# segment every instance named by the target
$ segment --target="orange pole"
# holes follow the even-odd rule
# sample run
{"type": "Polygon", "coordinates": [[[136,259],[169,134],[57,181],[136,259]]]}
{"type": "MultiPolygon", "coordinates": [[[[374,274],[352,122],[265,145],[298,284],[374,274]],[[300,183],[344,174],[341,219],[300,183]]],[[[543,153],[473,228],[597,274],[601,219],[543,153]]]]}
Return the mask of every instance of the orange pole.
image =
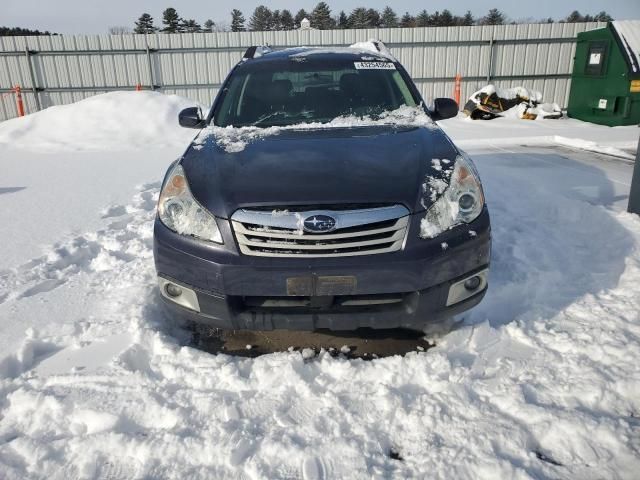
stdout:
{"type": "Polygon", "coordinates": [[[21,92],[21,88],[18,84],[14,87],[14,91],[16,95],[16,101],[18,113],[18,116],[22,117],[25,116],[24,104],[23,101],[21,92]]]}
{"type": "Polygon", "coordinates": [[[460,105],[461,89],[461,78],[462,78],[460,74],[457,74],[455,77],[454,95],[454,99],[458,105],[460,105]]]}

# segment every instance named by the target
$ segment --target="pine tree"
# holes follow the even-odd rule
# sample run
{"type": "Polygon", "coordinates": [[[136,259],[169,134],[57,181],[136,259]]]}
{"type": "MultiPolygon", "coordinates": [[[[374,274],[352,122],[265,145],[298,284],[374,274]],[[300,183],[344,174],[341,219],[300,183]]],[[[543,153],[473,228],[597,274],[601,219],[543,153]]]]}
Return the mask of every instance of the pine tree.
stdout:
{"type": "Polygon", "coordinates": [[[467,11],[465,15],[462,18],[461,25],[466,26],[471,26],[475,24],[475,20],[471,12],[467,11]]]}
{"type": "Polygon", "coordinates": [[[490,9],[486,16],[483,17],[480,21],[480,25],[503,25],[506,19],[504,14],[494,7],[493,9],[490,9]]]}
{"type": "Polygon", "coordinates": [[[350,28],[349,25],[349,21],[347,16],[344,11],[341,11],[339,15],[336,24],[337,22],[337,28],[342,29],[346,29],[350,28]]]}
{"type": "Polygon", "coordinates": [[[326,30],[331,29],[335,27],[335,22],[331,15],[331,11],[328,5],[324,2],[319,2],[316,6],[311,14],[311,18],[310,19],[312,27],[321,30],[326,30]]]}
{"type": "Polygon", "coordinates": [[[390,6],[386,6],[383,11],[381,18],[381,26],[387,28],[394,28],[398,26],[398,19],[396,14],[390,6]]]}
{"type": "Polygon", "coordinates": [[[381,22],[381,18],[379,12],[375,9],[371,8],[367,10],[367,28],[376,28],[380,26],[381,22]]]}
{"type": "Polygon", "coordinates": [[[164,33],[176,33],[180,31],[180,25],[181,19],[177,12],[174,8],[167,8],[163,13],[163,18],[162,23],[166,26],[160,30],[164,33]]]}
{"type": "Polygon", "coordinates": [[[249,22],[249,29],[253,31],[266,31],[270,29],[272,22],[272,13],[270,9],[264,5],[260,5],[255,9],[253,14],[249,22]]]}
{"type": "Polygon", "coordinates": [[[583,21],[583,17],[580,13],[579,11],[575,10],[574,11],[570,13],[567,17],[565,21],[568,23],[574,23],[581,22],[583,21]]]}
{"type": "Polygon", "coordinates": [[[292,30],[295,28],[295,24],[294,19],[290,11],[286,9],[281,11],[280,17],[280,21],[282,29],[283,30],[292,30]]]}
{"type": "Polygon", "coordinates": [[[29,36],[52,35],[59,35],[56,33],[52,33],[48,31],[42,32],[38,30],[32,30],[24,28],[18,27],[0,27],[0,36],[29,36]]]}
{"type": "Polygon", "coordinates": [[[416,20],[409,12],[405,12],[400,22],[400,27],[405,28],[412,28],[416,26],[416,20]]]}
{"type": "Polygon", "coordinates": [[[451,26],[455,25],[454,17],[453,16],[451,12],[447,9],[444,9],[440,15],[439,24],[441,26],[451,26]]]}
{"type": "Polygon", "coordinates": [[[234,8],[231,13],[232,19],[231,24],[231,28],[232,32],[236,32],[245,31],[245,27],[244,25],[245,19],[241,11],[234,8]]]}
{"type": "Polygon", "coordinates": [[[367,9],[362,7],[358,7],[353,10],[349,16],[348,20],[350,28],[357,29],[363,29],[368,28],[368,20],[367,9]]]}
{"type": "Polygon", "coordinates": [[[204,32],[213,32],[215,27],[215,23],[213,20],[209,19],[207,20],[206,20],[204,24],[204,28],[201,30],[204,32]]]}
{"type": "Polygon", "coordinates": [[[614,20],[614,18],[606,12],[602,11],[595,15],[593,20],[597,22],[610,22],[614,20]]]}
{"type": "Polygon", "coordinates": [[[187,19],[189,20],[181,19],[178,30],[179,32],[190,33],[198,33],[202,31],[201,26],[193,19],[187,19]]]}
{"type": "Polygon", "coordinates": [[[304,9],[300,9],[295,16],[294,19],[296,27],[300,27],[301,21],[305,18],[309,19],[309,15],[304,9]]]}
{"type": "Polygon", "coordinates": [[[269,30],[272,30],[277,31],[282,30],[281,21],[281,15],[280,10],[274,10],[272,13],[271,18],[271,22],[269,30]]]}
{"type": "Polygon", "coordinates": [[[149,13],[143,13],[139,18],[137,22],[135,22],[135,26],[134,33],[141,34],[148,34],[156,32],[158,30],[153,24],[153,19],[149,13]]]}
{"type": "Polygon", "coordinates": [[[429,26],[431,18],[427,11],[423,10],[416,16],[415,21],[417,27],[424,27],[429,26]]]}

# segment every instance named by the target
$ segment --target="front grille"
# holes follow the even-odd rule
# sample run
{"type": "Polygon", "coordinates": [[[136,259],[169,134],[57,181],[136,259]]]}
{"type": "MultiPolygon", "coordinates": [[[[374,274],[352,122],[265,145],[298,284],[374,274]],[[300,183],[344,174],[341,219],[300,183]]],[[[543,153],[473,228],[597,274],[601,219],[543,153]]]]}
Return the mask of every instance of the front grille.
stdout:
{"type": "Polygon", "coordinates": [[[356,295],[326,296],[313,297],[307,296],[269,297],[263,297],[247,296],[242,298],[241,303],[245,309],[264,310],[288,310],[311,311],[321,310],[326,311],[380,309],[386,308],[390,306],[397,306],[404,303],[409,294],[395,293],[397,294],[378,294],[356,295]]]}
{"type": "Polygon", "coordinates": [[[401,249],[406,234],[409,210],[400,205],[389,206],[354,210],[313,210],[301,211],[275,210],[268,212],[261,210],[238,210],[232,216],[231,221],[241,253],[252,256],[275,257],[332,257],[366,255],[393,252],[401,249]],[[335,218],[335,228],[328,232],[309,232],[304,229],[304,220],[319,215],[335,218]]]}

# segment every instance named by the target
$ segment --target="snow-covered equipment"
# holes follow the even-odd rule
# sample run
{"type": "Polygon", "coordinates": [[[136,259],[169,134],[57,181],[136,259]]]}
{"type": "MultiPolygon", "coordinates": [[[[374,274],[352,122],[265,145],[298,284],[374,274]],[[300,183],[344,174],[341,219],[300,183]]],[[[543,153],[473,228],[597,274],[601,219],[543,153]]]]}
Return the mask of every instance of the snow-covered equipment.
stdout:
{"type": "Polygon", "coordinates": [[[465,105],[463,112],[472,119],[480,119],[487,120],[502,116],[510,116],[523,119],[534,120],[538,118],[559,118],[563,115],[560,107],[554,103],[542,104],[542,95],[539,91],[530,90],[521,86],[507,89],[499,88],[493,85],[488,85],[478,91],[473,93],[465,105]]]}
{"type": "Polygon", "coordinates": [[[611,126],[640,124],[640,20],[612,21],[604,28],[578,33],[568,108],[568,116],[591,122],[611,126]]]}

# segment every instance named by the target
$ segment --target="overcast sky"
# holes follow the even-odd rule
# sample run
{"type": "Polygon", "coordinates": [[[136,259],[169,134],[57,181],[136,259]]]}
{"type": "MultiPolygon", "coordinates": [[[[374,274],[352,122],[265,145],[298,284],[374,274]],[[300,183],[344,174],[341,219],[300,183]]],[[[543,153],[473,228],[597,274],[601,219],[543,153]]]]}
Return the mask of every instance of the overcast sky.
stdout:
{"type": "MultiPolygon", "coordinates": [[[[161,12],[167,7],[174,7],[182,17],[195,19],[201,23],[210,18],[217,22],[229,22],[231,8],[239,8],[248,20],[255,7],[262,3],[273,9],[289,9],[295,14],[301,7],[309,11],[318,3],[314,0],[309,1],[287,0],[276,1],[238,0],[227,2],[216,0],[0,0],[0,26],[15,26],[52,31],[65,34],[82,33],[105,34],[110,26],[133,26],[133,22],[145,11],[154,17],[156,24],[160,24],[161,12]]],[[[543,0],[520,2],[513,0],[365,0],[335,0],[327,2],[335,15],[341,10],[348,12],[359,5],[381,9],[390,4],[398,14],[408,11],[415,13],[426,8],[430,13],[447,8],[455,14],[463,14],[468,9],[477,17],[484,15],[491,7],[499,8],[512,19],[541,18],[562,18],[575,9],[586,15],[605,10],[616,19],[640,19],[640,0],[543,0]]]]}

